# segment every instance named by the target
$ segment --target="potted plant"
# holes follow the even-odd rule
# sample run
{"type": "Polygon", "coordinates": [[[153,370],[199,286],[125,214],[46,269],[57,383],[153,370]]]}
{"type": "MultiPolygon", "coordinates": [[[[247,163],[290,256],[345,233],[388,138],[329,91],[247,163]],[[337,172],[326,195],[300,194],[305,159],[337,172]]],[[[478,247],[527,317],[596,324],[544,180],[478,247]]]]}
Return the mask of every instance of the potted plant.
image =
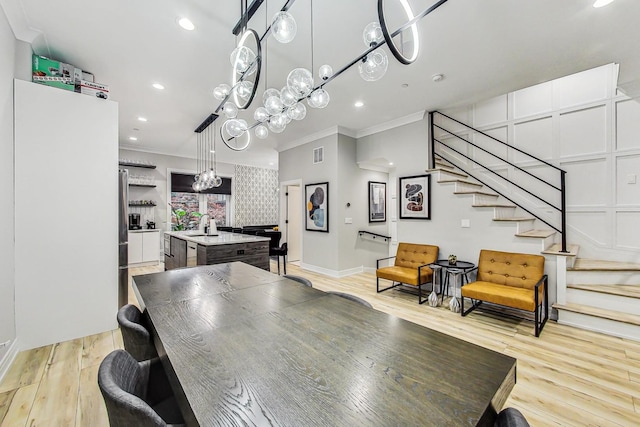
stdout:
{"type": "Polygon", "coordinates": [[[203,214],[197,212],[193,212],[188,217],[187,211],[181,208],[175,208],[169,204],[170,208],[171,206],[172,215],[176,220],[176,224],[172,224],[172,231],[182,231],[188,228],[188,226],[193,224],[189,223],[185,224],[185,221],[191,217],[200,218],[203,214]]]}
{"type": "Polygon", "coordinates": [[[453,254],[452,254],[448,256],[448,261],[450,265],[455,265],[457,262],[457,256],[453,254]]]}

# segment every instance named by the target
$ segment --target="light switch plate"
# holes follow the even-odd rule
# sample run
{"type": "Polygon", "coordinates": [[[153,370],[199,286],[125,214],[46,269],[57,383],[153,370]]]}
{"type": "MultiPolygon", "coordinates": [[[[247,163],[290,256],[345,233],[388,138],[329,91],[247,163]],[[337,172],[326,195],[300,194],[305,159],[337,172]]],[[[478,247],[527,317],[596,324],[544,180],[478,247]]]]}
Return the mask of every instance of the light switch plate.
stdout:
{"type": "Polygon", "coordinates": [[[345,224],[352,224],[353,221],[352,218],[345,218],[345,224]]]}
{"type": "Polygon", "coordinates": [[[461,227],[464,228],[470,228],[470,220],[468,219],[462,219],[461,222],[461,227]]]}

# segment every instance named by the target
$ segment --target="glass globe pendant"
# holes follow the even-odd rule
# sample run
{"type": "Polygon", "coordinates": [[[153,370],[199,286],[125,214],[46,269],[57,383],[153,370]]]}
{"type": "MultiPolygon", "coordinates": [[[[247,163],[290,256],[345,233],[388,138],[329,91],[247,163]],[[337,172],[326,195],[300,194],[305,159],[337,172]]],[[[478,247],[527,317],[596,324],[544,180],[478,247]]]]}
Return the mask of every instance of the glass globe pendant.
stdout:
{"type": "Polygon", "coordinates": [[[378,80],[384,76],[388,67],[388,58],[385,52],[378,49],[370,54],[360,63],[358,67],[360,75],[365,81],[374,81],[378,80]]]}
{"type": "Polygon", "coordinates": [[[287,121],[286,115],[281,113],[271,117],[268,123],[268,127],[271,132],[276,133],[280,133],[284,131],[286,127],[287,121]]]}
{"type": "Polygon", "coordinates": [[[315,108],[325,108],[330,101],[330,97],[327,91],[321,88],[319,88],[312,92],[308,99],[308,103],[310,107],[315,108]]]}
{"type": "Polygon", "coordinates": [[[226,102],[223,107],[223,111],[226,117],[230,119],[232,119],[236,117],[238,113],[238,108],[234,103],[230,102],[226,102]]]}
{"type": "Polygon", "coordinates": [[[305,105],[300,102],[298,102],[293,106],[288,109],[287,112],[288,117],[289,117],[294,120],[301,120],[305,118],[306,114],[306,109],[305,105]]]}
{"type": "Polygon", "coordinates": [[[333,70],[331,66],[326,64],[322,65],[319,69],[319,76],[322,80],[326,80],[333,76],[333,70]]]}
{"type": "Polygon", "coordinates": [[[290,43],[294,38],[297,31],[297,25],[295,20],[289,12],[281,11],[274,15],[272,22],[271,30],[275,39],[281,43],[290,43]]]}
{"type": "Polygon", "coordinates": [[[255,129],[254,131],[257,138],[262,139],[266,139],[268,136],[269,132],[267,128],[263,125],[258,125],[255,129]]]}
{"type": "Polygon", "coordinates": [[[280,97],[276,96],[272,96],[266,100],[265,103],[265,107],[267,111],[270,115],[274,115],[282,112],[284,105],[280,97]]]}
{"type": "Polygon", "coordinates": [[[265,107],[259,107],[255,110],[254,115],[254,119],[259,122],[262,123],[269,119],[269,112],[267,111],[265,107]]]}
{"type": "Polygon", "coordinates": [[[290,72],[287,78],[287,85],[292,92],[299,98],[303,98],[308,96],[313,89],[314,85],[313,77],[312,73],[308,70],[303,68],[296,68],[290,72]]]}
{"type": "Polygon", "coordinates": [[[384,39],[384,35],[381,27],[378,22],[370,22],[365,28],[363,32],[363,39],[366,47],[368,48],[377,45],[384,39]]]}

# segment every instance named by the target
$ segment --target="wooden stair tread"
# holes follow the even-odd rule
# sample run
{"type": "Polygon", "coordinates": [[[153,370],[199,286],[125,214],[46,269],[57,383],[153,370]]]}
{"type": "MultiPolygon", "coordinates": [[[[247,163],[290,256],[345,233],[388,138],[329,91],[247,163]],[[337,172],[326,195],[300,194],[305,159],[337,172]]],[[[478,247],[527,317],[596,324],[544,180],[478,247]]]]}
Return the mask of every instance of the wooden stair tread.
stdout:
{"type": "Polygon", "coordinates": [[[493,196],[498,197],[498,195],[493,193],[486,192],[474,190],[471,190],[467,191],[457,191],[452,194],[460,195],[471,194],[475,194],[489,196],[493,196]]]}
{"type": "Polygon", "coordinates": [[[516,235],[517,237],[536,238],[546,238],[551,236],[555,234],[557,232],[554,230],[529,230],[524,232],[518,233],[516,235]]]}
{"type": "Polygon", "coordinates": [[[640,316],[636,315],[609,310],[588,306],[576,304],[560,304],[556,303],[551,306],[556,309],[569,311],[581,314],[589,315],[630,324],[640,326],[640,316]]]}
{"type": "Polygon", "coordinates": [[[542,250],[542,254],[552,255],[567,256],[576,257],[578,253],[579,249],[579,245],[567,245],[567,252],[561,252],[561,244],[554,244],[543,251],[542,250]]]}
{"type": "Polygon", "coordinates": [[[441,183],[457,183],[474,186],[479,187],[483,187],[483,185],[469,181],[468,181],[461,179],[447,179],[443,180],[439,180],[436,182],[441,183]]]}
{"type": "Polygon", "coordinates": [[[468,177],[468,175],[452,170],[440,168],[436,168],[432,169],[428,169],[424,171],[428,173],[438,172],[442,172],[466,178],[468,177]]]}
{"type": "Polygon", "coordinates": [[[497,207],[512,208],[516,208],[517,206],[512,204],[496,203],[480,203],[478,204],[472,204],[472,207],[497,207]]]}
{"type": "Polygon", "coordinates": [[[621,296],[640,299],[640,285],[628,285],[606,284],[589,285],[573,284],[568,284],[566,288],[582,290],[606,294],[616,295],[621,296]]]}
{"type": "Polygon", "coordinates": [[[523,221],[532,221],[536,219],[533,217],[504,217],[502,218],[493,218],[493,221],[505,221],[509,222],[510,221],[514,222],[523,221]]]}
{"type": "Polygon", "coordinates": [[[640,264],[634,263],[622,262],[603,260],[598,260],[578,258],[572,268],[568,268],[568,271],[640,271],[640,264]]]}

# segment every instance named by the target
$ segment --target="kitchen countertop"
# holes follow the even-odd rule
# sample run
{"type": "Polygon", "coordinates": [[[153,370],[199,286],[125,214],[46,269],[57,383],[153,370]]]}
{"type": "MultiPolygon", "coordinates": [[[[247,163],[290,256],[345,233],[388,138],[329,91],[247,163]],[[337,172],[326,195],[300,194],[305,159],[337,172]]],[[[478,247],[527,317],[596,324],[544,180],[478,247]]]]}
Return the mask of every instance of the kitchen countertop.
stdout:
{"type": "Polygon", "coordinates": [[[135,230],[128,230],[129,233],[136,233],[153,232],[158,232],[161,230],[159,229],[139,229],[135,230]]]}
{"type": "Polygon", "coordinates": [[[165,231],[165,234],[187,241],[193,242],[205,246],[232,244],[268,241],[270,242],[270,238],[261,236],[249,235],[220,231],[218,231],[218,236],[207,236],[197,230],[189,230],[187,231],[165,231]]]}

